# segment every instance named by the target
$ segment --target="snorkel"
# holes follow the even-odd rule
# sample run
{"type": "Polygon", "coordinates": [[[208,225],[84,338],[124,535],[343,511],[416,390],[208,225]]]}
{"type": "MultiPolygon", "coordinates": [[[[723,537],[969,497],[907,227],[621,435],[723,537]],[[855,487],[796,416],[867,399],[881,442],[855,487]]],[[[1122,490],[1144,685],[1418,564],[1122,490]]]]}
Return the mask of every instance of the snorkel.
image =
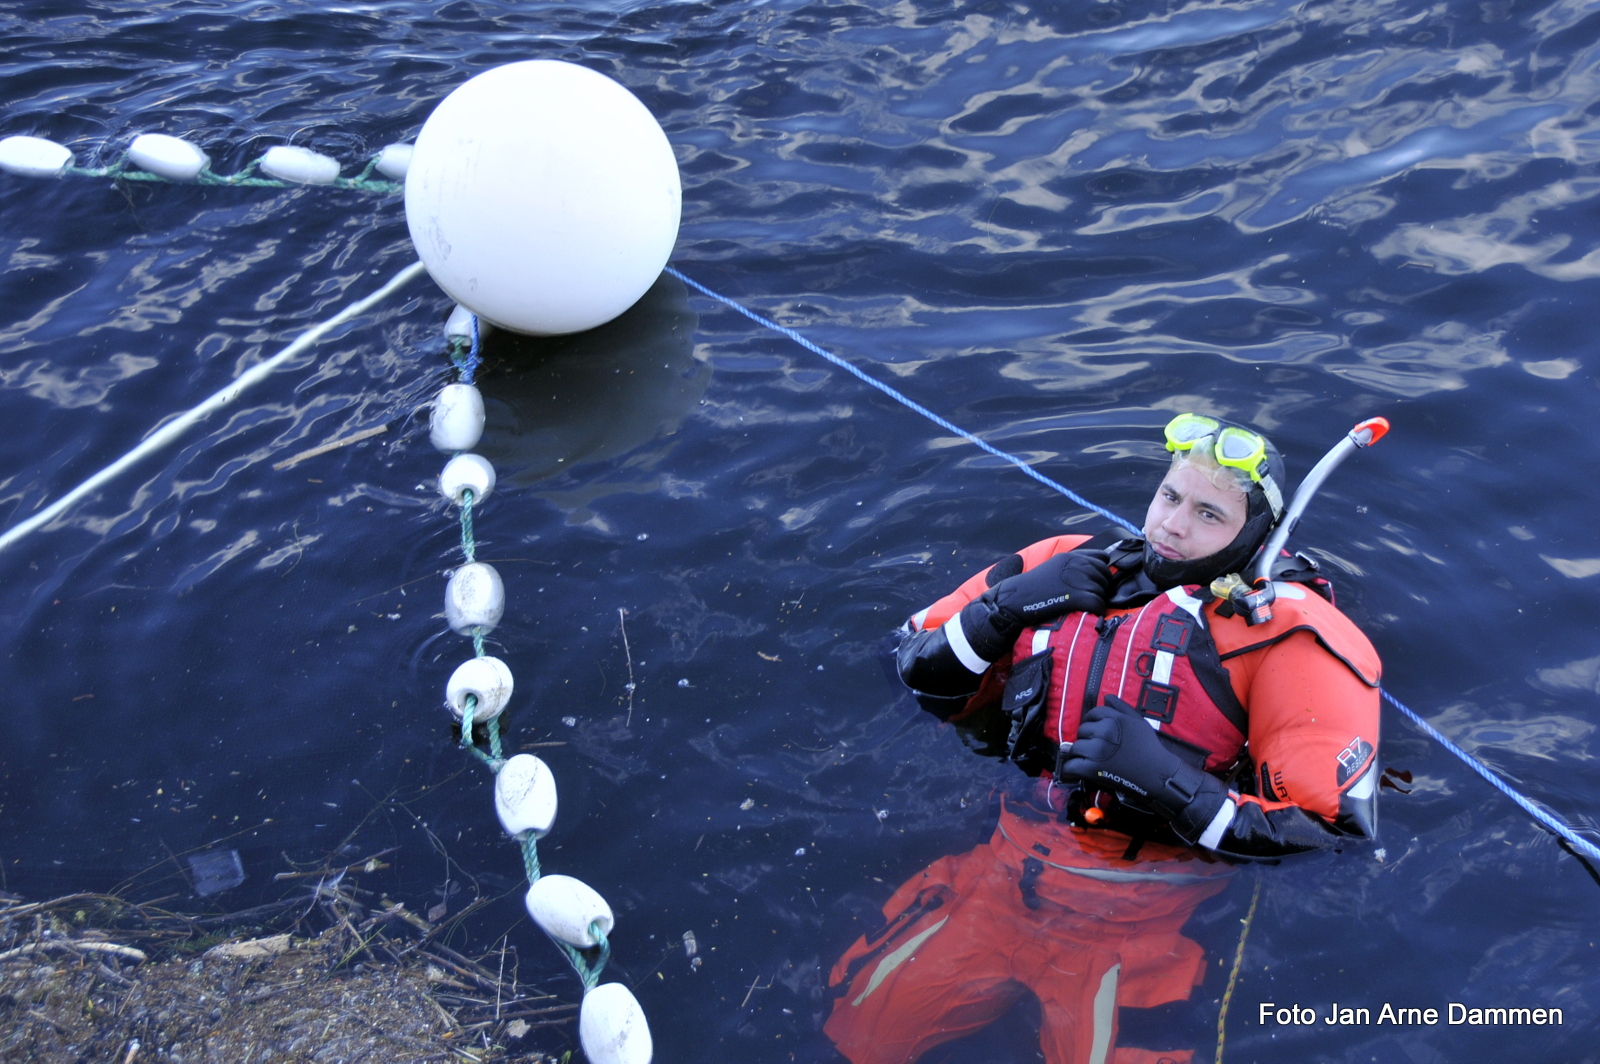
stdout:
{"type": "Polygon", "coordinates": [[[1284,515],[1262,549],[1252,583],[1248,585],[1238,578],[1227,589],[1227,597],[1246,617],[1248,624],[1252,626],[1270,621],[1275,594],[1271,580],[1271,569],[1312,498],[1335,469],[1355,451],[1373,445],[1388,432],[1390,425],[1384,417],[1375,417],[1360,422],[1325,454],[1302,481],[1284,515]]]}

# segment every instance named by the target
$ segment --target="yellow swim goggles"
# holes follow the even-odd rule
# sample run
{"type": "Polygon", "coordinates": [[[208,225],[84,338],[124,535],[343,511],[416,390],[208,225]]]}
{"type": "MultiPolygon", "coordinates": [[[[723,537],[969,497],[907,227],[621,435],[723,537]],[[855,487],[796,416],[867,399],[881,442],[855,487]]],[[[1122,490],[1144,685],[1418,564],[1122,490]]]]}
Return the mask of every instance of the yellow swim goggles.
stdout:
{"type": "Polygon", "coordinates": [[[1250,430],[1234,426],[1224,427],[1214,418],[1187,412],[1174,418],[1165,426],[1166,449],[1170,452],[1188,452],[1208,437],[1214,441],[1211,448],[1214,459],[1219,465],[1240,471],[1261,486],[1267,497],[1275,518],[1282,513],[1282,493],[1271,477],[1265,438],[1250,430]]]}

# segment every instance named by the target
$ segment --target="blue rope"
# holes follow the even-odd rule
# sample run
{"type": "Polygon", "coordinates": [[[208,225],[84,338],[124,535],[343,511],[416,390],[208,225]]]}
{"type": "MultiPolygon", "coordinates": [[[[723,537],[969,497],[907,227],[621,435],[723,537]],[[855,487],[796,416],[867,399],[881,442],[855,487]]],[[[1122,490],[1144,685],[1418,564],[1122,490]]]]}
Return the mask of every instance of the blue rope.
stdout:
{"type": "Polygon", "coordinates": [[[475,374],[481,362],[481,339],[478,316],[472,315],[472,324],[471,345],[466,357],[465,363],[459,367],[460,382],[469,385],[474,383],[475,374]]]}
{"type": "MultiPolygon", "coordinates": [[[[1038,472],[1020,458],[996,448],[910,399],[888,385],[868,375],[843,359],[823,349],[794,330],[781,325],[702,285],[668,265],[665,272],[749,319],[788,338],[945,429],[976,445],[983,450],[1015,465],[1023,472],[1082,506],[1106,518],[1137,536],[1141,531],[1119,516],[1085,499],[1064,486],[1038,472]]],[[[1387,691],[1380,689],[1382,697],[1541,824],[1565,840],[1584,855],[1600,863],[1600,847],[1579,836],[1572,828],[1519,793],[1488,767],[1451,741],[1387,691]]]]}
{"type": "Polygon", "coordinates": [[[1577,835],[1572,828],[1519,793],[1483,763],[1458,746],[1388,692],[1381,690],[1382,697],[1399,710],[1427,734],[1437,741],[1544,826],[1561,837],[1590,858],[1600,862],[1600,847],[1577,835]]]}
{"type": "Polygon", "coordinates": [[[948,431],[973,444],[989,454],[1015,465],[1024,473],[1044,485],[1062,494],[1076,503],[1116,524],[1135,536],[1142,535],[1140,529],[1110,511],[1091,502],[1063,485],[1039,472],[1021,458],[999,449],[912,400],[892,387],[869,375],[845,360],[825,350],[795,331],[763,317],[738,303],[700,284],[668,265],[665,271],[705,295],[729,307],[756,323],[783,335],[948,431]]]}

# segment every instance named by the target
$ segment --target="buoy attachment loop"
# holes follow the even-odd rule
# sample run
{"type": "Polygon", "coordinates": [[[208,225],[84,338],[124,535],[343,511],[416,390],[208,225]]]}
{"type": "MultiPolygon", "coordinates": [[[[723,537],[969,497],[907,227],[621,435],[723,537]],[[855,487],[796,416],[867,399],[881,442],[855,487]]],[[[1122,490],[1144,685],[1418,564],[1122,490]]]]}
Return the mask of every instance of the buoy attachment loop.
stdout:
{"type": "Polygon", "coordinates": [[[414,148],[409,144],[389,144],[382,149],[376,159],[375,166],[378,172],[396,181],[404,181],[411,161],[414,148]]]}
{"type": "Polygon", "coordinates": [[[330,157],[303,147],[285,146],[274,146],[267,151],[260,162],[260,169],[271,176],[289,182],[311,185],[329,185],[340,177],[340,165],[338,161],[330,157]]]}
{"type": "Polygon", "coordinates": [[[582,949],[591,948],[599,943],[590,931],[591,925],[598,925],[601,933],[609,937],[615,923],[610,907],[600,895],[586,884],[572,877],[556,874],[541,877],[530,886],[525,899],[526,908],[533,920],[548,934],[557,940],[582,949]]]}
{"type": "Polygon", "coordinates": [[[197,146],[180,138],[163,134],[141,134],[134,139],[128,150],[128,160],[143,170],[174,181],[192,181],[211,164],[209,156],[197,146]]]}
{"type": "Polygon", "coordinates": [[[652,1038],[642,1008],[629,990],[620,983],[612,982],[597,986],[587,992],[583,998],[580,1015],[580,1042],[585,1056],[591,1064],[650,1064],[653,1053],[652,1038]]]}
{"type": "Polygon", "coordinates": [[[513,677],[509,667],[500,659],[490,656],[483,656],[464,661],[451,675],[446,687],[446,704],[458,722],[464,718],[468,695],[476,697],[473,713],[474,723],[483,723],[498,717],[508,704],[514,689],[513,677]]]}
{"type": "Polygon", "coordinates": [[[468,450],[476,445],[481,437],[485,421],[484,405],[481,394],[473,385],[453,383],[442,388],[434,404],[430,419],[430,439],[435,448],[446,453],[468,450]]]}
{"type": "Polygon", "coordinates": [[[59,177],[73,161],[72,153],[64,146],[43,138],[24,135],[15,135],[0,139],[0,170],[27,177],[59,177]]]}
{"type": "Polygon", "coordinates": [[[488,564],[473,562],[457,568],[448,581],[445,596],[445,616],[451,629],[461,635],[472,635],[475,628],[492,629],[501,621],[504,609],[504,586],[496,570],[488,564]]]}
{"type": "Polygon", "coordinates": [[[557,793],[553,774],[542,760],[531,754],[517,754],[508,760],[496,775],[495,788],[495,809],[504,830],[514,837],[530,830],[536,837],[542,837],[550,831],[557,813],[557,793]]]}
{"type": "Polygon", "coordinates": [[[463,504],[466,490],[472,491],[474,504],[480,503],[492,493],[497,483],[497,477],[493,466],[488,460],[477,454],[464,453],[456,455],[448,461],[439,478],[439,490],[444,497],[459,506],[463,504]]]}

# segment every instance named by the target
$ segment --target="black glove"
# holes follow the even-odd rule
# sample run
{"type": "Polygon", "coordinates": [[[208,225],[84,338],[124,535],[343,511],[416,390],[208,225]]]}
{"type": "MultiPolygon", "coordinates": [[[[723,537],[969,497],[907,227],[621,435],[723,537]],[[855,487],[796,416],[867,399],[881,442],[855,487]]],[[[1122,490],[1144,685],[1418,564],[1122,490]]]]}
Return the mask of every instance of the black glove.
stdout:
{"type": "MultiPolygon", "coordinates": [[[[1009,651],[1023,629],[1043,624],[1071,612],[1104,613],[1112,585],[1106,552],[1080,549],[1052,556],[1034,568],[1000,580],[961,610],[961,629],[973,651],[987,662],[993,662],[1009,651]]],[[[1020,565],[1020,557],[1011,564],[1020,565]]]]}
{"type": "Polygon", "coordinates": [[[1185,841],[1196,842],[1228,798],[1224,784],[1170,750],[1136,709],[1116,696],[1107,696],[1104,703],[1085,712],[1075,742],[1063,749],[1058,778],[1106,784],[1134,798],[1171,822],[1172,826],[1185,841]]]}

